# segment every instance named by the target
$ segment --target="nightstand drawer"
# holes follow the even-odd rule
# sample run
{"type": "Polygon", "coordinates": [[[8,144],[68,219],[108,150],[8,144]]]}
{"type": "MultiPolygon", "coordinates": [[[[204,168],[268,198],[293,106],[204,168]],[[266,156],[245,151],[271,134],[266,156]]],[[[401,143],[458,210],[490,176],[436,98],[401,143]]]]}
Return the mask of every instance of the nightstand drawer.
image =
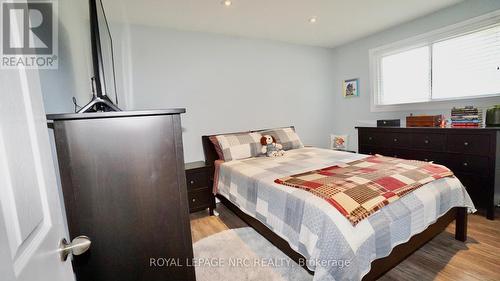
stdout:
{"type": "Polygon", "coordinates": [[[201,189],[194,191],[192,191],[188,192],[189,203],[189,207],[190,211],[194,211],[202,209],[211,207],[212,202],[213,198],[214,195],[212,193],[210,188],[203,188],[205,189],[201,189]]]}
{"type": "Polygon", "coordinates": [[[209,178],[208,174],[206,170],[201,170],[203,171],[196,172],[192,172],[186,173],[186,181],[188,189],[189,190],[193,190],[195,189],[209,187],[209,178]]]}
{"type": "Polygon", "coordinates": [[[453,135],[449,134],[447,142],[448,151],[453,152],[468,153],[475,154],[488,155],[490,152],[490,137],[487,135],[472,135],[459,134],[453,135]]]}

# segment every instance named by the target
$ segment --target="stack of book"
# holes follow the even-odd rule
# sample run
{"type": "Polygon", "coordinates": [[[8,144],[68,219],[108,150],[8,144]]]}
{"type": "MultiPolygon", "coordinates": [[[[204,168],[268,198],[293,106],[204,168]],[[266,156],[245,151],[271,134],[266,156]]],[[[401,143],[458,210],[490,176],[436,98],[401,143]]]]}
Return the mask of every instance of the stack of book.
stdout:
{"type": "Polygon", "coordinates": [[[482,127],[483,122],[482,121],[482,110],[471,106],[467,106],[463,108],[453,108],[451,111],[451,128],[468,127],[482,127]]]}

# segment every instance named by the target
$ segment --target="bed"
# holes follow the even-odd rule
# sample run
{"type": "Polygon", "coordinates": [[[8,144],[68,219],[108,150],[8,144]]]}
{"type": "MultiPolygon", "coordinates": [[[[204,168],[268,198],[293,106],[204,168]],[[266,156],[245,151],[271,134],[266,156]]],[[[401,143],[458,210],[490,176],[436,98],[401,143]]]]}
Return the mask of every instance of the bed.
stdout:
{"type": "MultiPolygon", "coordinates": [[[[473,204],[461,183],[454,177],[437,180],[425,185],[375,213],[354,226],[334,208],[321,198],[303,190],[278,184],[273,181],[280,177],[321,168],[329,165],[352,162],[367,157],[366,155],[309,147],[288,150],[285,156],[276,158],[255,157],[224,162],[218,166],[217,195],[221,202],[296,262],[314,275],[314,280],[373,280],[381,276],[446,228],[451,221],[456,221],[455,239],[462,241],[466,241],[468,208],[473,209],[473,204]]],[[[213,165],[218,158],[215,148],[208,136],[203,136],[202,140],[207,164],[213,165]]]]}

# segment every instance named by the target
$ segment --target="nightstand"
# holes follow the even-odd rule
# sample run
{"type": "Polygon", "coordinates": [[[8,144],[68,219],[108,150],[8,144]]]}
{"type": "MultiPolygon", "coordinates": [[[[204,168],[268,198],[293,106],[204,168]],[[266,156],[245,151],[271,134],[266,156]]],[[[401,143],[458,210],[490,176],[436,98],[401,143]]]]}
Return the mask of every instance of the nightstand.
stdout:
{"type": "Polygon", "coordinates": [[[199,161],[197,162],[185,163],[185,167],[186,181],[188,193],[189,209],[190,213],[199,211],[209,209],[210,215],[212,215],[215,208],[215,197],[212,191],[212,186],[210,178],[210,174],[212,170],[211,167],[206,165],[204,161],[199,161]]]}

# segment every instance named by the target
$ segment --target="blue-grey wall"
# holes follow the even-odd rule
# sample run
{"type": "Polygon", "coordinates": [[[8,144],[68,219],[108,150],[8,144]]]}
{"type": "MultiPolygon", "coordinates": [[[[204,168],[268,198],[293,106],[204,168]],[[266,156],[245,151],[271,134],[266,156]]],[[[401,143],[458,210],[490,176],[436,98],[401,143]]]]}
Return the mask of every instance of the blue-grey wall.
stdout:
{"type": "MultiPolygon", "coordinates": [[[[357,150],[357,133],[354,127],[358,125],[374,125],[377,119],[400,119],[404,121],[405,117],[411,113],[420,114],[441,114],[450,115],[450,110],[453,105],[465,105],[470,104],[474,105],[477,101],[470,101],[464,100],[457,103],[443,103],[440,109],[391,112],[370,112],[370,101],[371,87],[369,73],[369,49],[381,46],[418,35],[500,9],[500,0],[469,0],[429,15],[370,36],[333,49],[333,58],[331,63],[335,67],[333,78],[335,86],[332,108],[335,112],[335,117],[330,124],[330,129],[332,133],[349,135],[349,145],[351,149],[357,150]],[[360,97],[342,98],[342,80],[352,78],[359,78],[360,97]]],[[[500,98],[494,100],[492,104],[500,103],[500,98]]]]}
{"type": "MultiPolygon", "coordinates": [[[[182,116],[186,161],[202,160],[203,156],[200,135],[214,133],[280,126],[295,125],[305,143],[325,147],[329,146],[329,133],[350,134],[350,149],[357,149],[356,125],[373,124],[377,118],[403,118],[411,112],[370,112],[369,49],[407,38],[471,18],[500,8],[500,0],[469,0],[435,13],[333,49],[309,47],[263,40],[259,40],[134,25],[112,25],[112,33],[114,38],[120,106],[124,109],[143,109],[177,107],[186,107],[188,112],[182,116]],[[342,79],[360,78],[360,97],[345,99],[341,96],[342,79]]],[[[90,45],[87,19],[79,12],[82,8],[69,3],[60,3],[61,20],[60,27],[60,70],[47,70],[41,72],[46,111],[51,113],[72,111],[71,97],[76,95],[82,105],[90,98],[90,45]]],[[[437,110],[411,111],[415,113],[437,114],[449,113],[449,106],[437,110]]]]}
{"type": "Polygon", "coordinates": [[[186,107],[187,113],[182,116],[185,161],[204,160],[200,136],[207,134],[294,125],[305,143],[323,147],[328,146],[328,135],[333,119],[333,69],[331,49],[301,46],[264,40],[256,40],[202,33],[178,31],[168,29],[133,25],[133,26],[114,26],[113,33],[120,43],[117,53],[118,75],[118,92],[122,94],[120,98],[129,109],[154,109],[174,107],[186,107]]]}

